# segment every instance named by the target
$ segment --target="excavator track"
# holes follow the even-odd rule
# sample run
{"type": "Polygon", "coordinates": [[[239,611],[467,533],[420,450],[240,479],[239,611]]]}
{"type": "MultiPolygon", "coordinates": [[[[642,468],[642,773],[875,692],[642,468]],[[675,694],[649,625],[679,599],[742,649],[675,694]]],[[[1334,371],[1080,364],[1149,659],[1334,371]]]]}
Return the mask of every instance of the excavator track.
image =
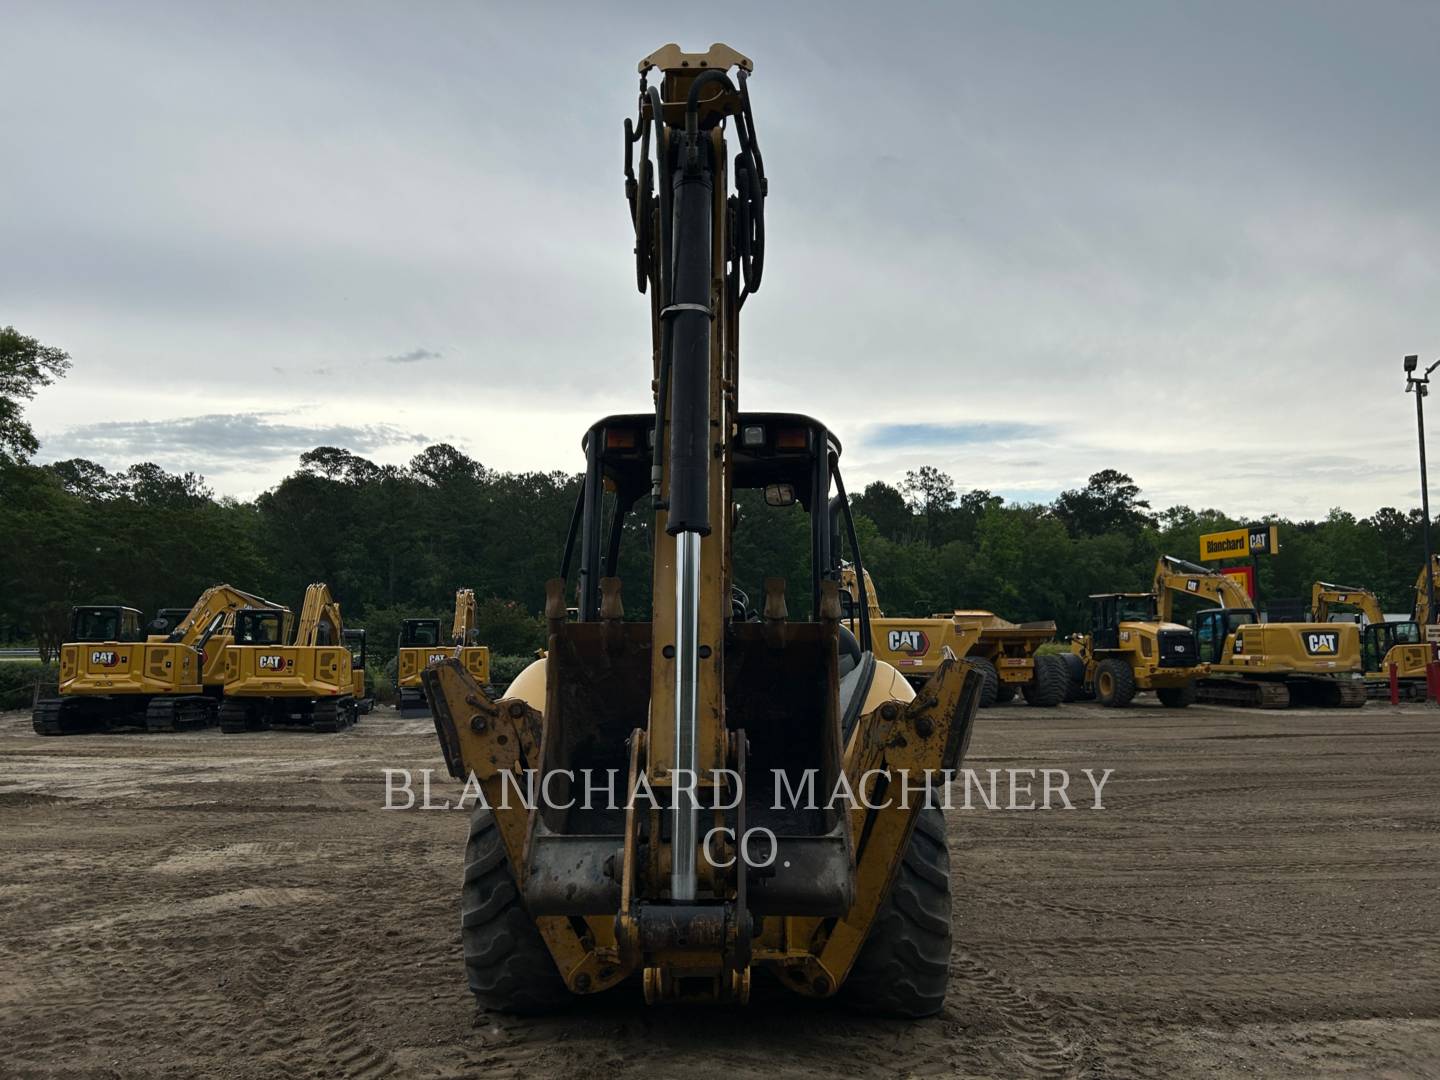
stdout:
{"type": "Polygon", "coordinates": [[[56,736],[68,733],[65,726],[64,707],[67,703],[62,699],[52,699],[36,702],[32,714],[32,725],[35,733],[46,736],[56,736]]]}
{"type": "MultiPolygon", "coordinates": [[[[1426,685],[1424,679],[1400,679],[1398,685],[1398,695],[1400,700],[1409,702],[1426,700],[1426,685]]],[[[1366,695],[1369,700],[1388,701],[1390,696],[1390,688],[1388,679],[1377,680],[1368,678],[1365,682],[1366,695]]]]}
{"type": "Polygon", "coordinates": [[[1197,681],[1197,702],[1204,704],[1212,704],[1269,709],[1287,709],[1291,703],[1290,691],[1285,683],[1278,681],[1236,678],[1212,678],[1197,681]]]}
{"type": "Polygon", "coordinates": [[[1311,678],[1298,678],[1289,680],[1292,699],[1297,705],[1321,708],[1359,708],[1364,706],[1368,698],[1364,682],[1358,679],[1346,680],[1321,677],[1311,678]]]}
{"type": "Polygon", "coordinates": [[[101,732],[144,724],[144,714],[139,709],[140,702],[101,697],[84,696],[43,699],[35,704],[32,713],[32,728],[39,735],[63,735],[101,732]]]}
{"type": "Polygon", "coordinates": [[[402,719],[415,718],[428,718],[432,714],[422,688],[401,687],[400,691],[399,708],[399,714],[402,719]]]}
{"type": "Polygon", "coordinates": [[[356,707],[352,697],[317,700],[310,715],[310,727],[316,732],[333,733],[356,723],[356,707]]]}
{"type": "Polygon", "coordinates": [[[219,710],[219,725],[222,733],[242,733],[253,730],[262,730],[266,725],[259,719],[259,715],[252,703],[247,701],[228,698],[222,701],[219,710]]]}
{"type": "Polygon", "coordinates": [[[218,713],[214,700],[203,695],[159,698],[152,699],[147,708],[145,720],[147,730],[153,732],[171,732],[200,729],[214,725],[218,713]]]}

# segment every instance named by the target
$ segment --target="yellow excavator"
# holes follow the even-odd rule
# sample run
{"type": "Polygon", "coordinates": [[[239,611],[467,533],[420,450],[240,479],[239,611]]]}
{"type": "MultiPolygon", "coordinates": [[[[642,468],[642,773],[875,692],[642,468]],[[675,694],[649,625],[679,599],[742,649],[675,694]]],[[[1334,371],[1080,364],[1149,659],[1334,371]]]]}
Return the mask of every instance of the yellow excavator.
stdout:
{"type": "Polygon", "coordinates": [[[639,121],[626,124],[627,178],[640,289],[650,294],[654,412],[608,416],[585,432],[583,487],[559,576],[546,587],[547,656],[526,668],[497,702],[453,657],[427,668],[423,678],[446,763],[491,809],[476,809],[466,850],[461,931],[470,988],[485,1007],[537,1013],[633,979],[648,1002],[747,1000],[756,967],[800,996],[843,999],[864,1010],[913,1016],[938,1013],[946,993],[951,944],[948,854],[943,813],[925,792],[961,763],[983,679],[966,661],[946,657],[917,695],[902,674],[871,651],[862,572],[858,637],[843,627],[839,587],[843,538],[858,572],[864,570],[839,468],[840,442],[823,423],[801,414],[741,410],[738,313],[762,281],[766,184],[747,87],[752,62],[723,44],[695,54],[670,44],[640,62],[639,121]],[[805,526],[810,554],[807,578],[736,581],[737,550],[766,551],[766,523],[740,520],[736,496],[749,489],[764,515],[805,526]],[[618,571],[629,543],[651,567],[646,615],[627,618],[618,571]],[[566,614],[573,568],[576,615],[566,614]]]}
{"type": "Polygon", "coordinates": [[[1197,612],[1192,621],[1201,660],[1209,665],[1209,673],[1196,684],[1199,702],[1280,709],[1293,705],[1358,708],[1368,700],[1361,669],[1360,634],[1355,624],[1318,622],[1261,622],[1248,592],[1233,576],[1174,557],[1161,555],[1156,565],[1153,588],[1162,618],[1171,619],[1175,596],[1189,596],[1221,605],[1197,612]]]}
{"type": "Polygon", "coordinates": [[[235,613],[233,642],[225,651],[225,685],[219,716],[221,732],[232,733],[282,726],[306,727],[319,732],[334,732],[355,723],[365,699],[364,635],[358,637],[359,654],[354,653],[355,634],[347,638],[340,610],[327,585],[319,583],[308,586],[292,640],[290,636],[292,617],[288,609],[272,605],[242,608],[235,613]]]}
{"type": "Polygon", "coordinates": [[[478,644],[477,611],[474,590],[462,587],[456,593],[451,633],[448,642],[441,637],[441,620],[437,618],[416,618],[403,620],[399,636],[397,659],[400,716],[405,718],[430,716],[430,711],[420,675],[430,665],[454,654],[482,687],[489,684],[490,654],[489,648],[478,644]]]}
{"type": "MultiPolygon", "coordinates": [[[[1037,655],[1038,646],[1055,638],[1056,624],[1052,621],[1016,624],[985,610],[961,609],[924,618],[887,618],[881,610],[873,582],[867,571],[866,584],[872,649],[918,688],[933,672],[948,649],[977,667],[985,680],[978,704],[982,709],[1012,701],[1018,691],[1029,706],[1050,708],[1059,705],[1066,696],[1068,672],[1060,656],[1037,655]]],[[[853,566],[844,565],[841,578],[842,617],[851,632],[858,632],[858,611],[853,599],[860,594],[853,566]]]]}
{"type": "Polygon", "coordinates": [[[1361,630],[1361,657],[1367,695],[1372,698],[1389,698],[1391,665],[1395,667],[1399,697],[1408,700],[1424,700],[1426,696],[1426,667],[1436,651],[1426,641],[1420,624],[1413,620],[1387,621],[1377,597],[1369,590],[1316,581],[1312,587],[1311,616],[1316,622],[1329,623],[1337,609],[1355,609],[1367,620],[1361,630]]]}
{"type": "Polygon", "coordinates": [[[48,735],[142,725],[149,731],[172,731],[213,725],[223,685],[223,658],[232,631],[235,611],[247,605],[268,603],[257,596],[223,583],[207,589],[189,609],[164,609],[143,634],[138,610],[121,606],[84,606],[73,608],[71,641],[60,648],[59,697],[38,701],[31,720],[35,731],[48,735]]]}

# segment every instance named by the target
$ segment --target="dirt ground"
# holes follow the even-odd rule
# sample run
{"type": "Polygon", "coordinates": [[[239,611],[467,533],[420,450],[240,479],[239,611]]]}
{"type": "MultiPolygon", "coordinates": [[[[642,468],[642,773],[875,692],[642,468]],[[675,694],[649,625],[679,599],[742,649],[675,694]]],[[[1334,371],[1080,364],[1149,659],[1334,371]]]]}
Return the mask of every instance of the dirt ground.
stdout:
{"type": "Polygon", "coordinates": [[[968,764],[976,768],[1054,768],[1113,768],[1101,810],[950,812],[956,942],[950,997],[942,1017],[913,1023],[861,1019],[833,1007],[759,994],[748,1009],[647,1008],[630,988],[541,1021],[476,1014],[462,979],[456,895],[466,822],[463,812],[383,812],[384,767],[440,767],[429,724],[377,711],[352,732],[34,737],[24,713],[0,713],[0,1075],[23,1077],[523,1076],[589,1078],[618,1071],[657,1076],[1318,1076],[1440,1076],[1440,710],[1372,705],[1360,712],[1192,710],[1006,707],[982,713],[968,764]]]}

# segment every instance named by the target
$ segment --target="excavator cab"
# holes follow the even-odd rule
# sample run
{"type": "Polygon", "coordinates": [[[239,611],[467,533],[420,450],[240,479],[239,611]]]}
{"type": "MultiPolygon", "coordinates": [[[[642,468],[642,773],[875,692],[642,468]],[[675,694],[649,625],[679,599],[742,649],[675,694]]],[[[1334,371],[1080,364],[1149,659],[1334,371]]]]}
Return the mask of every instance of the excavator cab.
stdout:
{"type": "Polygon", "coordinates": [[[398,642],[398,648],[427,648],[441,645],[441,620],[434,618],[413,618],[402,620],[398,642]]]}
{"type": "Polygon", "coordinates": [[[112,642],[142,642],[145,636],[140,625],[141,612],[133,608],[115,605],[111,606],[80,606],[72,609],[71,632],[70,640],[79,643],[112,642]]]}
{"type": "Polygon", "coordinates": [[[1200,661],[1207,663],[1222,663],[1226,654],[1227,642],[1231,641],[1241,627],[1259,623],[1259,617],[1255,609],[1241,608],[1219,608],[1203,610],[1197,613],[1193,621],[1200,661]]]}
{"type": "Polygon", "coordinates": [[[1399,621],[1401,622],[1371,623],[1364,628],[1362,634],[1362,661],[1364,671],[1368,674],[1384,671],[1384,659],[1396,645],[1425,646],[1425,640],[1418,623],[1414,621],[1399,621]]]}
{"type": "Polygon", "coordinates": [[[273,609],[246,608],[235,612],[234,642],[238,645],[282,645],[288,642],[293,617],[289,611],[277,608],[273,609]]]}

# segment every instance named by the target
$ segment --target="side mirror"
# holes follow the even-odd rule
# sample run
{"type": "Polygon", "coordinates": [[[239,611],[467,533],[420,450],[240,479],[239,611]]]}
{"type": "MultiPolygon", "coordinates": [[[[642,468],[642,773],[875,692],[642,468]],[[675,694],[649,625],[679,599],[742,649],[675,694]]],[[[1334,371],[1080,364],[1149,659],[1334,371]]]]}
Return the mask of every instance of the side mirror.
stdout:
{"type": "Polygon", "coordinates": [[[793,485],[786,483],[773,483],[766,485],[764,490],[766,505],[773,507],[788,507],[794,505],[796,501],[793,485]]]}

